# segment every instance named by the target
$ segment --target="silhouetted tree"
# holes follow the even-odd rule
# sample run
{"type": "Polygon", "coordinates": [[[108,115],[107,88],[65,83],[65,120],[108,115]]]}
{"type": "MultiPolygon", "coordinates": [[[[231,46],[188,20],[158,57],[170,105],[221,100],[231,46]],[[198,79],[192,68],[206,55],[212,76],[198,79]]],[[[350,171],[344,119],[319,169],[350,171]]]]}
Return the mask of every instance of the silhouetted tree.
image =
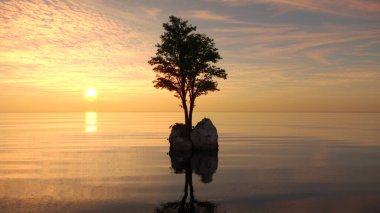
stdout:
{"type": "Polygon", "coordinates": [[[175,92],[175,97],[181,99],[181,106],[184,110],[186,126],[191,130],[192,126],[192,116],[195,105],[196,98],[209,92],[218,91],[218,85],[214,78],[227,78],[227,74],[224,69],[214,66],[221,58],[213,40],[204,34],[195,33],[196,27],[178,17],[170,16],[169,22],[163,24],[165,31],[161,37],[161,43],[156,45],[157,49],[156,55],[150,59],[148,63],[154,67],[153,69],[156,73],[156,80],[153,81],[155,87],[175,92]]]}

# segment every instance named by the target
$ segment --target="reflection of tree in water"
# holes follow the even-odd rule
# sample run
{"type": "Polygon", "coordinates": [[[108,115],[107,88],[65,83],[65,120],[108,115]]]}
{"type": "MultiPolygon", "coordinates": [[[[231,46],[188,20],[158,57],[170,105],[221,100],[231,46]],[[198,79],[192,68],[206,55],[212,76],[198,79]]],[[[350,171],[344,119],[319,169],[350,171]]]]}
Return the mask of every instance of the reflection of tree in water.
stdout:
{"type": "Polygon", "coordinates": [[[181,200],[170,202],[163,203],[160,207],[155,209],[154,212],[158,213],[165,212],[175,212],[179,213],[186,212],[217,212],[217,207],[215,203],[208,201],[200,201],[195,199],[192,179],[192,175],[193,171],[200,176],[203,183],[211,183],[213,175],[217,169],[218,163],[218,151],[210,152],[205,152],[185,153],[181,152],[181,153],[171,151],[169,153],[171,160],[172,167],[175,173],[185,173],[185,181],[184,194],[181,200]]]}

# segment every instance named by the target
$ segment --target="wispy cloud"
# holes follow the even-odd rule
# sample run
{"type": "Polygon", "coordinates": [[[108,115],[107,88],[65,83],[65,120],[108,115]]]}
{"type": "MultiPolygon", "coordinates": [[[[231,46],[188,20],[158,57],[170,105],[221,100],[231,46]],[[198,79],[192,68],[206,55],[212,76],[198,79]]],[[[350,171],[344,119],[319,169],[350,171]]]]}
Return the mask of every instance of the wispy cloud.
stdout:
{"type": "Polygon", "coordinates": [[[306,56],[311,56],[311,58],[321,58],[334,52],[334,56],[345,55],[361,55],[365,54],[376,56],[377,52],[366,52],[366,48],[372,45],[376,45],[380,37],[380,30],[358,26],[354,27],[352,26],[348,27],[325,25],[311,27],[299,25],[267,25],[263,26],[257,25],[250,27],[245,27],[211,28],[210,31],[218,35],[217,40],[223,45],[227,45],[231,47],[231,51],[236,51],[236,48],[239,48],[239,52],[248,57],[254,55],[257,57],[285,57],[306,56]]]}
{"type": "MultiPolygon", "coordinates": [[[[1,75],[0,84],[20,84],[64,92],[71,91],[82,91],[84,86],[93,84],[106,90],[112,84],[114,91],[118,91],[118,85],[133,87],[140,81],[136,80],[136,71],[147,70],[147,63],[139,63],[148,59],[140,57],[153,51],[153,45],[145,32],[138,28],[136,23],[137,17],[131,24],[123,22],[108,15],[103,11],[93,6],[86,5],[85,2],[69,1],[44,1],[35,0],[31,1],[0,1],[0,18],[1,22],[0,33],[0,69],[1,75]],[[128,75],[134,81],[128,81],[128,75]]],[[[142,16],[156,16],[160,10],[141,8],[142,16]]],[[[130,88],[127,92],[132,92],[136,89],[130,88]]],[[[139,73],[146,76],[145,72],[139,73]]]]}
{"type": "Polygon", "coordinates": [[[376,1],[368,0],[347,0],[343,1],[339,0],[296,0],[298,1],[290,0],[208,0],[211,1],[218,2],[228,4],[234,6],[239,6],[253,4],[260,4],[267,5],[271,6],[275,8],[280,12],[292,11],[296,10],[301,11],[307,11],[327,14],[346,17],[354,17],[361,18],[378,19],[380,16],[380,2],[376,1]]]}
{"type": "Polygon", "coordinates": [[[192,10],[188,11],[184,11],[181,15],[186,18],[192,19],[196,19],[206,21],[215,21],[233,24],[252,24],[252,22],[247,22],[238,20],[225,15],[221,15],[209,10],[192,10]]]}
{"type": "MultiPolygon", "coordinates": [[[[266,91],[268,95],[278,90],[294,90],[301,88],[305,90],[327,86],[334,92],[341,91],[338,87],[347,86],[354,88],[361,87],[366,84],[374,86],[379,80],[380,73],[378,60],[378,51],[368,51],[368,48],[374,48],[380,39],[380,31],[372,27],[356,25],[343,26],[330,24],[326,25],[309,26],[293,24],[260,24],[256,23],[249,26],[238,26],[212,27],[207,29],[216,36],[216,42],[221,45],[222,55],[226,61],[233,82],[226,82],[227,86],[240,91],[253,90],[266,91]],[[240,89],[236,88],[228,84],[239,85],[240,89]]],[[[368,96],[372,91],[363,96],[368,96]]]]}
{"type": "Polygon", "coordinates": [[[155,52],[154,44],[159,42],[159,35],[163,32],[162,23],[168,20],[170,14],[176,13],[198,26],[199,32],[205,33],[215,39],[216,44],[223,58],[219,64],[229,72],[229,80],[219,82],[223,93],[233,97],[238,97],[246,91],[254,91],[247,99],[259,98],[255,94],[276,98],[283,91],[305,95],[303,91],[312,90],[324,93],[327,87],[333,92],[345,94],[348,101],[350,94],[341,90],[341,86],[367,97],[379,90],[380,57],[379,2],[352,0],[343,1],[275,0],[223,0],[217,6],[199,1],[191,8],[169,2],[147,2],[116,0],[112,1],[92,0],[86,1],[64,0],[36,0],[24,1],[10,0],[0,2],[0,96],[12,88],[18,88],[23,91],[32,91],[58,93],[81,94],[86,87],[96,87],[105,99],[117,100],[125,97],[143,93],[151,98],[157,93],[152,86],[154,75],[147,61],[155,52]],[[325,16],[324,21],[308,22],[309,17],[319,17],[325,16]],[[261,13],[255,9],[266,9],[282,16],[273,16],[273,13],[261,13]],[[294,15],[286,12],[299,12],[296,17],[307,19],[294,21],[294,15]]]}

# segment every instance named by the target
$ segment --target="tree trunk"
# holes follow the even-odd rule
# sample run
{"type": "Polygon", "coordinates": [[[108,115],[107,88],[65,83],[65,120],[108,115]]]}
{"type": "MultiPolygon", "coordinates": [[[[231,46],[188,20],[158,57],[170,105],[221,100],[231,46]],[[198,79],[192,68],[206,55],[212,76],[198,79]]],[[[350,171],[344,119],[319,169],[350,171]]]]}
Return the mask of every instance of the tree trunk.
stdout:
{"type": "Polygon", "coordinates": [[[188,128],[190,129],[191,132],[192,128],[192,119],[193,115],[194,103],[195,100],[194,99],[190,99],[189,114],[188,119],[189,117],[189,122],[188,126],[189,124],[188,128]]]}
{"type": "MultiPolygon", "coordinates": [[[[186,103],[186,99],[184,98],[182,98],[182,106],[184,110],[185,118],[185,124],[188,129],[189,125],[191,125],[189,122],[189,115],[188,108],[186,103]]],[[[187,133],[190,134],[189,128],[187,133]]]]}

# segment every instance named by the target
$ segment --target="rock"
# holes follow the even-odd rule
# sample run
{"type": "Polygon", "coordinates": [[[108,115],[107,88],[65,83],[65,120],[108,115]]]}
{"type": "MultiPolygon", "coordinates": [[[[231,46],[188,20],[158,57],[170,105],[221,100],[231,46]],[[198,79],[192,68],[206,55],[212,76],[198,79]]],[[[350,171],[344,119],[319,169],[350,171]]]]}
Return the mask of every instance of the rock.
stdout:
{"type": "Polygon", "coordinates": [[[192,146],[190,138],[186,135],[188,135],[187,132],[188,131],[185,125],[177,123],[173,126],[169,137],[170,148],[177,151],[187,151],[192,149],[192,146]]]}
{"type": "Polygon", "coordinates": [[[210,119],[206,118],[203,119],[197,124],[190,134],[191,140],[193,143],[193,149],[198,150],[218,150],[218,136],[216,127],[213,124],[210,119]]]}

